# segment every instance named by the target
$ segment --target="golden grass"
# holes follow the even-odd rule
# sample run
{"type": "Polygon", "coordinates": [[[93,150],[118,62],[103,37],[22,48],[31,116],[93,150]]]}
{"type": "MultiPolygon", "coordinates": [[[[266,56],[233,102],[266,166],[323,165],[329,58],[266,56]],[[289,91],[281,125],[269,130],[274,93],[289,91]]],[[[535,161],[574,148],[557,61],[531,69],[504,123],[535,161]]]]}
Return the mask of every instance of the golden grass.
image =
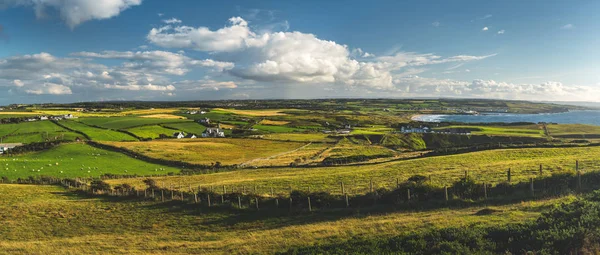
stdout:
{"type": "Polygon", "coordinates": [[[284,113],[282,113],[283,109],[265,110],[245,110],[231,109],[219,108],[215,108],[214,111],[218,111],[231,113],[240,115],[255,116],[277,116],[288,115],[284,113]]]}
{"type": "Polygon", "coordinates": [[[10,112],[0,111],[0,115],[35,115],[39,113],[33,112],[10,112]]]}
{"type": "Polygon", "coordinates": [[[165,140],[159,140],[148,142],[104,142],[107,144],[128,149],[151,157],[179,161],[196,164],[210,164],[218,161],[225,165],[240,164],[254,159],[267,157],[294,150],[304,145],[304,143],[271,141],[256,139],[240,139],[220,138],[216,139],[206,138],[199,138],[197,139],[165,140]]]}
{"type": "Polygon", "coordinates": [[[174,210],[169,207],[162,207],[150,202],[122,202],[74,196],[60,188],[51,186],[11,185],[0,185],[0,217],[4,220],[0,227],[2,253],[11,254],[199,254],[268,254],[286,250],[293,247],[332,242],[342,242],[354,237],[381,238],[447,227],[497,226],[533,220],[550,205],[574,200],[573,196],[489,207],[500,212],[492,215],[480,216],[475,215],[482,207],[409,212],[394,212],[368,215],[362,214],[340,217],[322,217],[318,214],[305,214],[272,218],[261,218],[260,213],[241,215],[235,213],[203,211],[199,213],[174,210]]]}
{"type": "MultiPolygon", "coordinates": [[[[433,184],[440,185],[450,185],[464,176],[464,171],[468,171],[470,176],[477,182],[485,182],[495,184],[506,181],[506,170],[511,167],[512,181],[526,181],[530,178],[538,176],[539,164],[543,164],[545,176],[574,170],[576,160],[580,160],[580,170],[585,171],[596,171],[600,165],[598,158],[600,147],[584,147],[582,148],[538,148],[493,150],[454,155],[421,158],[374,164],[328,167],[292,168],[245,169],[235,171],[189,176],[156,177],[157,182],[166,186],[182,184],[186,187],[190,185],[195,186],[219,186],[223,185],[240,187],[245,186],[250,187],[255,185],[265,192],[272,186],[277,193],[286,194],[291,186],[295,189],[305,190],[310,186],[312,191],[324,191],[334,193],[340,193],[339,186],[340,181],[344,182],[347,190],[353,194],[368,193],[369,181],[373,180],[375,187],[395,187],[396,177],[403,181],[415,175],[431,176],[433,184]]],[[[136,179],[111,180],[110,183],[128,183],[137,187],[143,187],[142,178],[136,179]]]]}
{"type": "Polygon", "coordinates": [[[122,113],[125,115],[142,115],[161,114],[166,114],[173,113],[179,111],[179,109],[175,108],[158,108],[156,109],[149,109],[135,110],[123,111],[122,113]]]}
{"type": "Polygon", "coordinates": [[[265,125],[274,125],[278,126],[285,125],[291,123],[288,121],[281,121],[269,120],[265,119],[261,121],[260,124],[265,125]]]}
{"type": "Polygon", "coordinates": [[[186,119],[185,117],[169,114],[151,114],[153,115],[149,115],[139,116],[142,118],[151,118],[168,119],[186,119]]]}

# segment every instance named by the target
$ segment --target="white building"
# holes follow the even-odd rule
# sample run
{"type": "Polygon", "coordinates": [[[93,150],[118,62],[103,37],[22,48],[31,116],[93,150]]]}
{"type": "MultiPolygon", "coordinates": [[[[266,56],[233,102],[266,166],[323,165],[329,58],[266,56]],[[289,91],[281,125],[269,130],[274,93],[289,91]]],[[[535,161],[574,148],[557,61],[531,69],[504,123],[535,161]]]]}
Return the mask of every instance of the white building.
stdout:
{"type": "Polygon", "coordinates": [[[208,128],[202,133],[202,137],[205,138],[220,138],[225,137],[225,134],[222,129],[216,128],[208,128]]]}
{"type": "Polygon", "coordinates": [[[185,137],[185,134],[182,132],[177,132],[173,134],[173,137],[179,139],[181,139],[185,137]]]}

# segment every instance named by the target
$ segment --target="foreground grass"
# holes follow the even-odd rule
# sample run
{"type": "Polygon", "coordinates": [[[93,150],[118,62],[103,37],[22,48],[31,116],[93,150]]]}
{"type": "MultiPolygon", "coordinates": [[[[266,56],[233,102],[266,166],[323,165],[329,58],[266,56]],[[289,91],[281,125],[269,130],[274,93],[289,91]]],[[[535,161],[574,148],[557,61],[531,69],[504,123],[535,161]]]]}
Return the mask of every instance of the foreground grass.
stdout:
{"type": "Polygon", "coordinates": [[[346,241],[353,237],[367,236],[372,238],[384,237],[448,227],[494,226],[533,220],[550,206],[559,202],[571,201],[574,197],[568,197],[502,206],[488,207],[499,211],[493,215],[479,216],[474,214],[484,207],[457,209],[442,209],[430,211],[374,213],[347,213],[334,212],[323,214],[304,214],[289,216],[268,216],[263,212],[234,212],[180,207],[175,203],[159,204],[140,201],[120,201],[116,198],[92,198],[80,197],[54,186],[0,185],[0,217],[4,220],[0,227],[0,245],[3,253],[18,254],[178,254],[246,254],[250,253],[267,254],[302,246],[346,241]]]}
{"type": "MultiPolygon", "coordinates": [[[[366,193],[369,189],[369,183],[372,179],[375,187],[395,187],[397,177],[403,181],[414,175],[421,175],[430,176],[433,184],[442,185],[450,185],[464,176],[464,171],[468,171],[469,175],[477,182],[498,183],[506,181],[506,170],[511,167],[512,175],[512,181],[527,181],[531,178],[538,176],[539,165],[543,163],[544,175],[569,171],[574,171],[576,159],[580,161],[580,170],[585,171],[596,171],[600,165],[598,158],[600,147],[580,147],[578,148],[543,148],[509,149],[484,151],[454,155],[431,157],[397,161],[385,163],[350,166],[295,168],[247,169],[227,172],[190,176],[177,176],[156,178],[159,184],[165,183],[166,186],[182,184],[185,188],[189,185],[196,186],[244,186],[251,187],[257,185],[260,192],[267,192],[272,187],[279,193],[288,193],[290,188],[304,190],[310,188],[314,191],[325,191],[335,193],[340,193],[340,182],[343,181],[346,186],[346,190],[353,194],[366,193]]],[[[137,179],[111,180],[112,184],[125,182],[138,187],[143,187],[142,178],[137,179]]]]}
{"type": "Polygon", "coordinates": [[[177,173],[179,169],[149,163],[129,157],[123,154],[99,149],[83,144],[74,143],[72,144],[63,144],[50,150],[11,157],[4,156],[0,158],[0,176],[4,176],[10,179],[25,178],[32,176],[50,176],[63,178],[86,177],[98,177],[104,174],[110,174],[131,175],[135,174],[142,175],[166,174],[170,172],[177,173]]]}

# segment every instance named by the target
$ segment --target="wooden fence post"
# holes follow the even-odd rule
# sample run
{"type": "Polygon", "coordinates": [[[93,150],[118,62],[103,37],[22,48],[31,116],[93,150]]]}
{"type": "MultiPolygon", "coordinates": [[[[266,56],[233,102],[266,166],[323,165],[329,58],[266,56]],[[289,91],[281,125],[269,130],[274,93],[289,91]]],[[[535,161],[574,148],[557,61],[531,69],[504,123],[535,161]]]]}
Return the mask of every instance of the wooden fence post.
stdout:
{"type": "Polygon", "coordinates": [[[197,194],[198,193],[194,192],[194,203],[198,204],[196,203],[198,203],[198,199],[197,194]]]}
{"type": "Polygon", "coordinates": [[[398,189],[400,187],[399,178],[396,178],[396,189],[398,189]]]}
{"type": "Polygon", "coordinates": [[[144,198],[148,197],[147,196],[147,189],[145,189],[144,192],[144,198]]]}
{"type": "Polygon", "coordinates": [[[468,170],[465,170],[464,172],[464,176],[465,180],[468,179],[468,170]]]}
{"type": "Polygon", "coordinates": [[[271,197],[274,197],[274,190],[272,186],[271,185],[270,190],[271,197]]]}
{"type": "Polygon", "coordinates": [[[349,207],[349,200],[348,195],[349,194],[345,193],[344,192],[345,198],[346,207],[349,207]]]}
{"type": "Polygon", "coordinates": [[[312,212],[311,202],[310,197],[307,197],[308,201],[308,206],[309,212],[312,212]]]}
{"type": "Polygon", "coordinates": [[[257,197],[259,196],[255,197],[255,205],[257,210],[259,210],[259,197],[257,197]]]}
{"type": "Polygon", "coordinates": [[[510,183],[511,181],[511,168],[508,168],[507,175],[507,182],[510,183]]]}
{"type": "Polygon", "coordinates": [[[224,204],[224,194],[221,194],[221,204],[224,204]]]}
{"type": "Polygon", "coordinates": [[[530,187],[531,195],[534,196],[535,196],[534,189],[534,179],[532,178],[530,178],[530,187]]]}
{"type": "Polygon", "coordinates": [[[448,201],[449,200],[448,191],[448,187],[446,186],[444,186],[445,197],[445,201],[448,201]]]}
{"type": "Polygon", "coordinates": [[[579,171],[579,160],[576,160],[576,171],[579,171]]]}
{"type": "Polygon", "coordinates": [[[180,193],[181,201],[184,201],[184,196],[182,191],[180,188],[180,193]]]}
{"type": "Polygon", "coordinates": [[[171,200],[174,200],[174,191],[172,190],[170,190],[171,196],[171,200]]]}
{"type": "Polygon", "coordinates": [[[410,188],[408,188],[407,191],[407,200],[410,201],[411,199],[410,188]]]}
{"type": "Polygon", "coordinates": [[[210,194],[207,194],[207,199],[208,207],[212,207],[211,206],[210,194]]]}
{"type": "Polygon", "coordinates": [[[241,197],[238,195],[237,199],[238,197],[238,208],[241,209],[242,208],[241,203],[241,197]]]}
{"type": "Polygon", "coordinates": [[[165,201],[164,196],[164,190],[161,190],[161,199],[163,203],[165,201]]]}
{"type": "Polygon", "coordinates": [[[487,184],[485,183],[483,183],[484,195],[484,199],[488,200],[486,199],[488,198],[487,191],[487,184]]]}
{"type": "Polygon", "coordinates": [[[279,199],[277,198],[276,197],[275,202],[276,208],[279,208],[279,199]]]}
{"type": "Polygon", "coordinates": [[[542,176],[543,174],[543,166],[544,165],[540,164],[539,169],[539,175],[542,176]]]}
{"type": "Polygon", "coordinates": [[[341,194],[345,194],[345,189],[343,181],[341,183],[340,181],[341,190],[341,194]]]}
{"type": "Polygon", "coordinates": [[[226,192],[226,187],[227,186],[223,185],[222,190],[223,190],[223,194],[227,193],[226,192]]]}

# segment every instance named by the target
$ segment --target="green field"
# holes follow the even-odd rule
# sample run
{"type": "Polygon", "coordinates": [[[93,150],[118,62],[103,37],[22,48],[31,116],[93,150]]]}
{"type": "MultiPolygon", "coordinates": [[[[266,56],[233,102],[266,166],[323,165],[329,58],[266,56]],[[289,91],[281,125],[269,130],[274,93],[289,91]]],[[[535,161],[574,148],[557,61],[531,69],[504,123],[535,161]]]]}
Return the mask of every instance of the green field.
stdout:
{"type": "Polygon", "coordinates": [[[286,133],[299,132],[304,131],[301,129],[284,126],[266,125],[254,125],[253,128],[258,130],[261,131],[273,133],[286,133]]]}
{"type": "Polygon", "coordinates": [[[74,140],[78,137],[84,138],[79,134],[71,132],[49,121],[37,121],[33,122],[24,122],[16,124],[0,124],[0,135],[3,139],[3,142],[10,143],[25,143],[42,142],[48,140],[74,140]]]}
{"type": "Polygon", "coordinates": [[[127,134],[120,132],[112,130],[99,128],[88,126],[82,123],[74,121],[70,121],[66,120],[67,121],[60,121],[59,123],[71,129],[84,133],[88,136],[93,140],[102,141],[137,141],[137,139],[127,134]]]}
{"type": "Polygon", "coordinates": [[[200,137],[201,133],[203,133],[206,128],[206,127],[195,122],[188,122],[184,123],[171,123],[165,124],[162,126],[183,131],[187,133],[195,134],[200,137]]]}
{"type": "Polygon", "coordinates": [[[360,236],[379,238],[450,227],[501,226],[506,224],[531,221],[552,205],[574,200],[569,197],[508,205],[486,207],[500,212],[492,215],[482,216],[475,215],[482,207],[379,213],[360,212],[341,214],[312,214],[286,215],[269,217],[267,212],[239,212],[224,210],[210,210],[205,208],[179,207],[177,202],[164,204],[115,198],[94,198],[79,196],[55,186],[13,185],[2,184],[0,190],[0,218],[6,219],[0,226],[2,252],[9,254],[243,254],[269,254],[286,251],[291,248],[317,244],[341,242],[360,236]]]}
{"type": "MultiPolygon", "coordinates": [[[[200,185],[259,186],[265,192],[272,186],[277,192],[288,193],[290,186],[304,190],[310,186],[313,191],[325,191],[335,193],[339,193],[340,180],[344,182],[351,194],[360,194],[368,192],[369,182],[373,180],[375,187],[395,187],[396,179],[405,180],[414,175],[430,176],[433,184],[442,186],[451,184],[464,176],[464,171],[468,171],[470,177],[480,183],[484,182],[494,184],[506,181],[506,172],[509,167],[512,171],[512,181],[526,181],[530,178],[538,176],[539,165],[543,163],[544,175],[574,171],[576,159],[580,161],[580,170],[585,171],[597,171],[600,167],[600,161],[597,157],[600,153],[600,147],[582,147],[580,148],[544,148],[508,149],[484,151],[462,154],[395,161],[384,163],[353,166],[320,167],[304,168],[292,168],[248,169],[228,172],[182,177],[161,177],[160,180],[172,184],[180,182],[194,186],[200,185]]],[[[114,182],[126,182],[138,186],[143,186],[140,179],[129,179],[114,182]]]]}
{"type": "Polygon", "coordinates": [[[263,139],[274,140],[296,141],[305,142],[335,142],[339,139],[336,137],[334,137],[327,134],[319,133],[274,133],[272,134],[267,134],[263,136],[263,139]]]}
{"type": "Polygon", "coordinates": [[[147,138],[154,139],[159,138],[161,134],[166,136],[169,137],[173,137],[174,132],[175,133],[179,131],[167,128],[157,125],[150,125],[148,126],[143,126],[127,129],[127,131],[132,133],[139,137],[143,138],[147,138]]]}
{"type": "Polygon", "coordinates": [[[476,135],[506,136],[538,137],[544,137],[545,135],[542,127],[538,125],[532,125],[510,126],[483,126],[461,125],[453,125],[444,127],[434,128],[434,130],[457,129],[462,129],[471,131],[471,134],[476,135]]]}
{"type": "Polygon", "coordinates": [[[160,124],[167,123],[174,123],[187,122],[186,120],[174,119],[143,118],[137,117],[93,117],[89,118],[80,118],[76,120],[84,123],[88,125],[92,125],[112,129],[125,129],[133,127],[148,125],[160,124]]]}
{"type": "Polygon", "coordinates": [[[551,136],[556,137],[576,137],[583,138],[587,137],[600,138],[600,126],[587,125],[581,124],[550,124],[546,126],[551,136]]]}
{"type": "Polygon", "coordinates": [[[50,150],[10,157],[0,157],[0,176],[5,176],[10,179],[25,178],[32,176],[51,176],[63,178],[86,177],[96,177],[106,174],[112,174],[131,175],[135,174],[142,175],[175,173],[180,171],[178,169],[147,163],[143,161],[131,158],[123,154],[99,149],[83,144],[76,143],[60,145],[50,150]]]}

